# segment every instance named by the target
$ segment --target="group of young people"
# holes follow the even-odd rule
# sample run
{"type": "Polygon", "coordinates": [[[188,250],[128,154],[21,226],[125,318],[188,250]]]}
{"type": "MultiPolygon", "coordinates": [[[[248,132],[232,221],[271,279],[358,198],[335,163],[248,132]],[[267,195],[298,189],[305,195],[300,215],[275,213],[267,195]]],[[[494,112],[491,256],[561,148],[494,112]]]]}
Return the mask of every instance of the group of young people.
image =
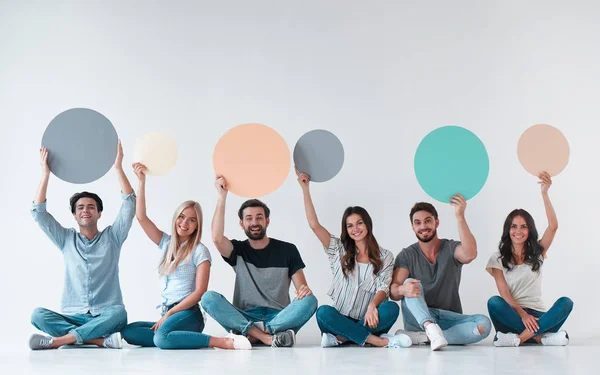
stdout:
{"type": "Polygon", "coordinates": [[[202,239],[203,213],[196,201],[185,201],[176,210],[168,233],[158,228],[146,213],[146,167],[138,162],[132,166],[139,183],[136,194],[122,169],[123,152],[120,142],[115,164],[122,195],[122,205],[114,223],[99,232],[97,223],[103,211],[102,201],[96,194],[85,192],[75,194],[70,200],[71,211],[80,231],[61,226],[46,209],[46,193],[50,174],[47,149],[41,148],[40,155],[43,174],[31,211],[37,224],[63,253],[65,276],[61,313],[37,307],[31,317],[32,324],[47,335],[33,334],[28,342],[31,349],[54,349],[66,345],[88,344],[109,348],[122,348],[122,339],[133,345],[166,349],[191,349],[211,347],[226,349],[251,349],[253,345],[292,347],[296,342],[296,335],[314,314],[322,334],[321,347],[334,347],[348,343],[381,347],[403,348],[428,343],[433,351],[447,346],[477,343],[487,337],[493,325],[496,331],[494,346],[518,346],[525,342],[546,345],[567,345],[570,337],[561,327],[574,306],[568,297],[561,298],[548,310],[541,298],[542,266],[558,227],[558,222],[548,194],[552,181],[547,173],[540,174],[541,192],[549,225],[540,240],[532,216],[523,209],[514,210],[506,218],[498,250],[490,256],[486,269],[494,278],[500,294],[488,300],[489,318],[481,314],[468,315],[463,313],[459,292],[462,266],[475,260],[478,254],[476,241],[465,219],[466,200],[459,193],[450,199],[458,224],[460,241],[437,238],[438,214],[433,205],[423,202],[413,205],[409,217],[417,242],[405,248],[394,258],[392,252],[380,246],[373,233],[373,222],[367,211],[359,206],[348,207],[342,215],[342,227],[339,238],[320,225],[311,197],[309,176],[298,172],[298,181],[302,189],[306,216],[310,227],[323,246],[333,277],[328,293],[334,305],[318,305],[303,272],[305,265],[296,245],[267,236],[271,210],[255,198],[244,202],[238,212],[239,224],[248,238],[243,241],[231,240],[224,235],[227,182],[223,176],[216,176],[218,200],[212,223],[212,240],[223,259],[236,273],[233,301],[208,288],[212,258],[202,239]],[[128,324],[119,282],[118,266],[121,249],[135,217],[150,240],[156,244],[161,254],[158,270],[161,278],[161,318],[157,321],[140,321],[128,324]],[[229,333],[222,338],[204,334],[205,316],[202,309],[229,333]],[[389,333],[402,309],[404,329],[389,333]],[[293,282],[296,296],[291,301],[289,290],[293,282]]]}

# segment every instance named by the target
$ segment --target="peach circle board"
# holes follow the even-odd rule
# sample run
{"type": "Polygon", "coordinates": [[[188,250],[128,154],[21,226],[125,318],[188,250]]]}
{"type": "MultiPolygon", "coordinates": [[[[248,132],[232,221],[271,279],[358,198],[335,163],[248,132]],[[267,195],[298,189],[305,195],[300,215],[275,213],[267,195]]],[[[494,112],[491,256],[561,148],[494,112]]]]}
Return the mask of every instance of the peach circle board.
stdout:
{"type": "Polygon", "coordinates": [[[541,171],[546,171],[552,176],[558,175],[567,165],[569,160],[570,150],[569,144],[566,138],[561,131],[551,125],[539,124],[528,128],[521,136],[518,142],[517,151],[518,157],[520,162],[527,172],[537,176],[541,171]]]}
{"type": "Polygon", "coordinates": [[[226,180],[230,191],[238,196],[254,198],[266,195],[273,192],[281,186],[289,174],[291,162],[290,152],[286,142],[276,131],[264,125],[255,123],[249,123],[234,127],[224,134],[218,141],[213,154],[213,165],[217,175],[222,175],[226,180]]]}

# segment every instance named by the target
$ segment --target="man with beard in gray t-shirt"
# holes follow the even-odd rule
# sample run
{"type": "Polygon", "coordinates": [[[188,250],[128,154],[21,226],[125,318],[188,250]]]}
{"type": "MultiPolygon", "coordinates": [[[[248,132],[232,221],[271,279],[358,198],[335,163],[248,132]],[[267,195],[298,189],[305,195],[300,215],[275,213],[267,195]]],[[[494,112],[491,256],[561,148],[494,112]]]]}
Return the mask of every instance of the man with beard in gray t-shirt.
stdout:
{"type": "Polygon", "coordinates": [[[438,350],[448,345],[461,345],[474,343],[482,340],[489,335],[491,328],[491,321],[485,315],[463,315],[459,292],[462,266],[474,260],[477,255],[476,241],[467,224],[464,214],[466,206],[466,199],[458,193],[450,199],[450,204],[455,207],[455,212],[458,223],[460,241],[437,238],[437,229],[439,225],[438,214],[433,205],[423,202],[415,204],[411,210],[410,217],[412,228],[416,235],[418,242],[402,250],[396,257],[390,295],[393,300],[401,300],[404,328],[395,334],[404,333],[410,336],[414,344],[431,343],[431,350],[438,350]]]}

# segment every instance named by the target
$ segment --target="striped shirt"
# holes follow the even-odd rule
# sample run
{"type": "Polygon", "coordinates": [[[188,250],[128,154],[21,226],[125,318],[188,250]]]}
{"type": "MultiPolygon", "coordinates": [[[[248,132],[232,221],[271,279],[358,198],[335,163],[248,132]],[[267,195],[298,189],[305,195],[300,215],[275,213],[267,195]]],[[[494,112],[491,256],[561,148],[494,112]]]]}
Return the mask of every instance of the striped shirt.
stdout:
{"type": "Polygon", "coordinates": [[[377,275],[373,275],[373,266],[370,262],[367,266],[367,277],[359,283],[358,279],[359,266],[356,262],[354,272],[345,277],[342,268],[342,264],[341,260],[345,253],[345,249],[340,239],[334,236],[331,236],[329,247],[325,249],[333,276],[332,284],[327,294],[333,299],[335,308],[342,314],[354,319],[362,319],[367,311],[368,305],[379,291],[383,291],[389,297],[389,289],[392,277],[394,262],[394,258],[392,253],[386,249],[380,248],[380,255],[383,263],[382,268],[377,275]]]}

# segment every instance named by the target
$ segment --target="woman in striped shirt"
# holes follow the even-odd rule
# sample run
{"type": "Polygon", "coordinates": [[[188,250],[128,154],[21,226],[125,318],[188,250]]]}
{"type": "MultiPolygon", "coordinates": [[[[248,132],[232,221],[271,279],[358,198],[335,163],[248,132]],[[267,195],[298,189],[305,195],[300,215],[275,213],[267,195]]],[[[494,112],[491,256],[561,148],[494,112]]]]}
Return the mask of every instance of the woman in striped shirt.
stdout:
{"type": "Polygon", "coordinates": [[[146,167],[138,162],[134,166],[135,173],[139,180],[136,208],[136,216],[145,233],[161,250],[162,256],[159,268],[162,284],[161,318],[156,322],[137,322],[127,325],[122,332],[123,337],[129,344],[166,349],[193,349],[211,347],[226,349],[252,349],[247,337],[231,334],[223,338],[212,337],[203,333],[204,325],[204,316],[198,304],[202,296],[206,292],[209,280],[211,260],[210,251],[200,242],[202,231],[202,213],[200,205],[194,201],[187,201],[181,204],[174,214],[172,225],[172,235],[168,235],[159,229],[146,215],[145,189],[146,167]]]}
{"type": "Polygon", "coordinates": [[[363,207],[347,207],[342,218],[342,232],[340,238],[333,236],[319,223],[310,193],[308,175],[298,173],[298,180],[302,188],[306,214],[310,227],[323,245],[333,274],[333,280],[328,294],[333,300],[335,307],[325,305],[316,310],[317,321],[322,333],[321,347],[336,346],[346,342],[352,342],[362,346],[369,344],[379,347],[407,347],[411,345],[411,340],[407,335],[401,334],[395,336],[386,334],[399,316],[399,308],[396,303],[388,300],[389,288],[392,278],[394,257],[390,251],[380,248],[373,234],[371,217],[363,207]]]}

